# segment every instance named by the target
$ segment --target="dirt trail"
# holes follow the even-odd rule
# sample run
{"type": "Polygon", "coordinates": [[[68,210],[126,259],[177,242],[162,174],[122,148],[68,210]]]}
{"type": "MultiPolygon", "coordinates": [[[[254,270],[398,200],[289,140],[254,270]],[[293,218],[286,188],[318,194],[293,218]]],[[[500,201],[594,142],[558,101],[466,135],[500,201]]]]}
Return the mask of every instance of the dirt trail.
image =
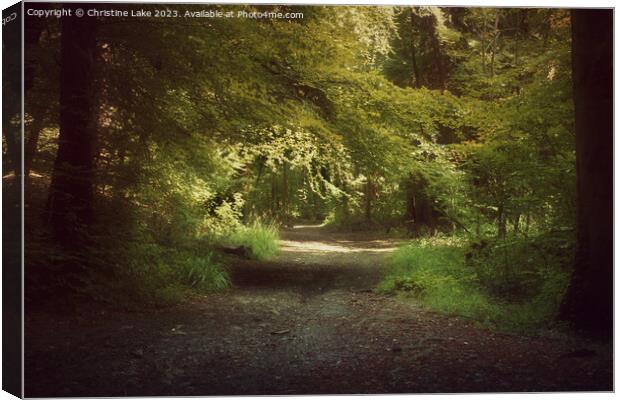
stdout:
{"type": "Polygon", "coordinates": [[[612,390],[612,358],[610,346],[564,338],[533,338],[493,333],[477,327],[470,322],[425,311],[413,303],[371,292],[386,269],[385,256],[398,244],[394,241],[371,237],[328,233],[309,225],[284,232],[281,253],[275,261],[263,263],[239,260],[230,269],[234,288],[226,292],[204,296],[170,309],[137,313],[99,311],[95,314],[59,318],[48,314],[30,315],[26,323],[26,397],[159,395],[304,394],[347,393],[402,393],[516,391],[612,390]]]}

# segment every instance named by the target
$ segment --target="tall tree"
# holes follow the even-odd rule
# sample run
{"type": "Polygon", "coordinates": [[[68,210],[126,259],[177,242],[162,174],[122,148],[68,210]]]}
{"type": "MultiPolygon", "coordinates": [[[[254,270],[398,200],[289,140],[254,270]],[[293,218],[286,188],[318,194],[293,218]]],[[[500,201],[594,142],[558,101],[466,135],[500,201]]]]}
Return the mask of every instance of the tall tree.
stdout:
{"type": "Polygon", "coordinates": [[[410,7],[411,39],[411,62],[413,71],[412,80],[412,88],[419,88],[422,86],[421,75],[417,64],[416,47],[415,36],[414,32],[416,23],[415,20],[415,12],[414,7],[410,7]]]}
{"type": "Polygon", "coordinates": [[[613,326],[613,117],[613,10],[584,10],[572,10],[572,54],[576,133],[578,209],[578,240],[574,273],[561,312],[561,317],[573,323],[576,328],[612,335],[613,326]]]}
{"type": "Polygon", "coordinates": [[[94,77],[96,46],[96,23],[91,18],[63,18],[61,39],[60,106],[60,132],[58,142],[58,152],[56,157],[48,201],[49,220],[53,231],[61,243],[71,244],[80,239],[80,228],[91,222],[92,214],[94,166],[93,162],[95,134],[94,125],[94,77]]]}

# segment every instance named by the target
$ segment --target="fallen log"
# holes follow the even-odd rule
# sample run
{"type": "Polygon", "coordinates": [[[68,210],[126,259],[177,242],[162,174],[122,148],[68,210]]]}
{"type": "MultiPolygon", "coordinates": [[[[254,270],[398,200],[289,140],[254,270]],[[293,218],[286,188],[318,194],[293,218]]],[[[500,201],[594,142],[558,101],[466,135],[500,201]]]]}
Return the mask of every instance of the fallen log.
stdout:
{"type": "Polygon", "coordinates": [[[215,247],[216,250],[224,253],[229,254],[235,255],[244,258],[250,258],[251,250],[249,247],[245,246],[237,246],[221,245],[215,247]]]}

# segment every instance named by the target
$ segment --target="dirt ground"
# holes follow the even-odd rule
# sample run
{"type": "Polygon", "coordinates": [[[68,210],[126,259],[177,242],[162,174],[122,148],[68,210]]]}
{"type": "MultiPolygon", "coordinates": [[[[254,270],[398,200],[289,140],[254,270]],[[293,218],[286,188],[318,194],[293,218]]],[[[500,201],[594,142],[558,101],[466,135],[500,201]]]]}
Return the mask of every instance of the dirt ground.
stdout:
{"type": "Polygon", "coordinates": [[[284,232],[281,253],[274,261],[263,263],[238,259],[230,269],[233,285],[228,291],[195,298],[172,308],[139,312],[100,310],[68,316],[40,312],[28,315],[26,321],[26,342],[25,385],[27,397],[101,396],[316,394],[343,394],[559,391],[612,391],[613,369],[611,345],[549,333],[543,337],[528,337],[494,333],[465,320],[425,311],[413,301],[378,294],[372,291],[386,270],[385,256],[397,245],[396,241],[363,235],[328,233],[314,226],[302,226],[284,232]]]}

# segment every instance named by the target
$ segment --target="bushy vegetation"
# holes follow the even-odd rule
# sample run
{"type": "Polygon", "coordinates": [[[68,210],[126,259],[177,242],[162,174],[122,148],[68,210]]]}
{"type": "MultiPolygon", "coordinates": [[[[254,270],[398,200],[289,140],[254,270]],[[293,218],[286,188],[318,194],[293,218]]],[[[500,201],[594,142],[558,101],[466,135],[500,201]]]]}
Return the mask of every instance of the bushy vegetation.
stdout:
{"type": "Polygon", "coordinates": [[[428,308],[449,314],[467,317],[500,329],[523,331],[549,326],[557,312],[569,281],[570,273],[568,266],[572,253],[573,241],[566,234],[553,237],[521,238],[490,242],[480,240],[471,242],[466,237],[438,236],[419,239],[398,249],[391,258],[391,271],[379,285],[379,290],[386,293],[400,293],[419,298],[428,308]]]}
{"type": "Polygon", "coordinates": [[[249,255],[256,260],[266,260],[276,255],[278,251],[278,247],[277,242],[279,238],[277,226],[273,225],[266,225],[255,222],[249,226],[244,226],[234,231],[227,237],[224,240],[236,246],[242,246],[249,249],[249,255]]]}
{"type": "MultiPolygon", "coordinates": [[[[79,275],[78,283],[120,278],[118,288],[136,277],[126,290],[175,292],[175,287],[210,290],[226,287],[224,262],[218,259],[217,248],[223,244],[247,248],[251,257],[263,260],[276,254],[277,228],[301,219],[350,230],[379,229],[421,239],[435,234],[468,235],[469,243],[409,246],[397,253],[391,288],[423,293],[427,301],[446,311],[499,320],[498,304],[515,304],[523,310],[544,297],[552,310],[569,260],[557,254],[558,248],[570,253],[572,244],[555,243],[556,231],[571,232],[575,227],[576,174],[570,51],[570,13],[563,9],[511,9],[436,7],[294,7],[304,19],[263,21],[232,18],[167,23],[155,28],[140,19],[89,19],[88,23],[66,19],[47,19],[26,51],[38,58],[28,69],[26,101],[26,167],[40,178],[42,197],[27,199],[34,216],[26,233],[28,241],[43,240],[60,255],[54,263],[35,250],[27,268],[55,275],[79,275]],[[85,116],[78,124],[67,124],[66,112],[85,116]],[[92,271],[109,271],[107,278],[92,278],[92,271]],[[63,269],[63,258],[81,266],[63,269]],[[84,63],[78,55],[89,55],[96,63],[84,63]],[[85,68],[79,75],[69,73],[75,65],[85,68]],[[93,39],[73,43],[71,36],[93,39]]],[[[282,5],[230,5],[231,10],[283,11],[282,5]]],[[[5,167],[16,164],[17,154],[7,145],[5,167]]],[[[36,184],[29,179],[27,193],[36,184]]]]}
{"type": "MultiPolygon", "coordinates": [[[[218,261],[216,256],[211,250],[192,248],[182,249],[165,247],[160,245],[140,243],[129,248],[125,258],[127,264],[118,268],[120,280],[124,282],[124,287],[119,287],[115,284],[111,284],[112,295],[99,293],[102,301],[111,300],[121,304],[141,302],[148,302],[156,304],[169,304],[182,300],[183,296],[197,291],[202,292],[226,289],[229,285],[229,280],[222,263],[218,261]],[[128,296],[134,296],[134,298],[122,298],[128,296]]],[[[94,293],[101,292],[100,288],[94,287],[94,293]]]]}

